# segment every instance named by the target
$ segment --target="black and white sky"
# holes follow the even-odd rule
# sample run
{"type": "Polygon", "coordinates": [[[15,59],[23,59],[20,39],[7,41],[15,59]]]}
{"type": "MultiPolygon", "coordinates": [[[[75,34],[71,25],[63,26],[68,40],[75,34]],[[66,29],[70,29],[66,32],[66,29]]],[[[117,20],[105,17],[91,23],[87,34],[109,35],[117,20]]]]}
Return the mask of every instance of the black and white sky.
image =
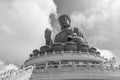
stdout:
{"type": "Polygon", "coordinates": [[[0,0],[0,60],[1,65],[6,64],[14,64],[18,66],[22,65],[25,60],[26,60],[33,49],[38,49],[41,47],[40,46],[44,45],[44,30],[47,28],[51,28],[52,31],[53,29],[53,33],[55,36],[55,33],[59,31],[59,25],[57,22],[57,17],[63,14],[66,14],[70,16],[72,20],[71,26],[74,27],[79,27],[82,31],[86,37],[88,42],[89,42],[90,46],[94,46],[98,48],[101,52],[103,56],[110,58],[110,57],[114,56],[116,57],[118,61],[120,61],[119,57],[120,57],[120,10],[120,0],[0,0]]]}

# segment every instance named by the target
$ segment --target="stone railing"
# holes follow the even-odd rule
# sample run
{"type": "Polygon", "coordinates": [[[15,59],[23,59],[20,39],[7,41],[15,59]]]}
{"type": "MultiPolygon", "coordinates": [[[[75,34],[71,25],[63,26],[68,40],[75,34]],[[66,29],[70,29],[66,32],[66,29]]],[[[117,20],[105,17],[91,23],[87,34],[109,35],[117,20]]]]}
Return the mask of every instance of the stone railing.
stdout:
{"type": "Polygon", "coordinates": [[[75,51],[60,51],[58,52],[51,52],[40,55],[30,58],[27,60],[26,61],[26,62],[37,58],[41,58],[53,56],[57,56],[68,55],[66,54],[70,55],[68,54],[74,55],[87,56],[89,57],[90,56],[97,58],[105,59],[103,58],[105,57],[100,57],[102,56],[98,55],[91,53],[87,52],[75,51]]]}
{"type": "Polygon", "coordinates": [[[59,72],[57,73],[62,72],[120,72],[120,68],[114,67],[108,67],[96,66],[92,67],[88,66],[79,67],[67,66],[69,67],[64,66],[64,68],[62,65],[61,67],[55,68],[49,68],[45,69],[47,68],[43,69],[37,69],[36,71],[36,69],[32,72],[35,73],[39,73],[52,72],[59,72]]]}

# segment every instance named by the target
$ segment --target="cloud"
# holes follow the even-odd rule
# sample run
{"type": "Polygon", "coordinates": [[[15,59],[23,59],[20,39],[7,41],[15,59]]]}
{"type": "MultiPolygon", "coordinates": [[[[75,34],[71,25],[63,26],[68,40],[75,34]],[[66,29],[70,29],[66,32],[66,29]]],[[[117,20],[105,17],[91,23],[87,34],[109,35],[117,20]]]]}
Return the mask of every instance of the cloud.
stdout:
{"type": "Polygon", "coordinates": [[[116,53],[110,50],[101,49],[97,48],[97,52],[98,50],[101,54],[99,55],[104,56],[102,57],[109,59],[107,60],[111,60],[114,56],[115,58],[115,62],[114,66],[118,67],[120,63],[119,60],[120,62],[119,58],[120,57],[116,55],[118,54],[114,54],[116,53]]]}
{"type": "Polygon", "coordinates": [[[1,35],[0,33],[1,36],[2,34],[2,36],[6,34],[7,35],[12,35],[14,33],[8,26],[4,25],[3,24],[0,28],[1,35]]]}
{"type": "Polygon", "coordinates": [[[5,0],[0,0],[0,6],[1,4],[0,11],[0,34],[2,33],[1,37],[0,38],[0,45],[1,43],[0,49],[0,53],[1,57],[0,58],[4,61],[8,63],[16,63],[17,65],[21,65],[28,56],[32,51],[33,49],[38,48],[39,50],[40,46],[44,45],[45,41],[44,40],[44,30],[47,28],[51,28],[50,20],[49,18],[51,14],[56,14],[56,6],[53,0],[15,0],[7,1],[9,0],[3,1],[5,0]]]}
{"type": "Polygon", "coordinates": [[[74,12],[70,15],[72,20],[72,26],[78,27],[82,30],[85,35],[90,46],[95,46],[99,48],[101,53],[101,55],[105,56],[106,57],[110,57],[114,56],[118,58],[116,59],[119,60],[118,56],[120,57],[119,53],[120,47],[120,41],[119,43],[120,39],[120,7],[119,3],[120,5],[120,0],[105,0],[101,2],[101,0],[96,0],[99,1],[94,4],[93,3],[91,8],[84,8],[86,9],[82,12],[80,11],[76,11],[74,12]]]}
{"type": "Polygon", "coordinates": [[[94,13],[89,16],[85,16],[85,14],[81,12],[76,12],[78,11],[74,12],[75,13],[71,14],[72,24],[74,26],[79,26],[84,25],[84,28],[90,30],[94,29],[96,26],[96,24],[103,22],[108,18],[106,17],[108,17],[106,13],[104,12],[103,11],[98,13],[99,12],[95,13],[94,13]]]}
{"type": "Polygon", "coordinates": [[[5,63],[2,61],[0,61],[0,66],[4,65],[5,63]]]}
{"type": "Polygon", "coordinates": [[[100,14],[96,13],[92,14],[89,16],[85,16],[85,14],[81,12],[76,12],[71,15],[72,23],[71,25],[77,27],[81,27],[79,28],[83,31],[82,32],[86,34],[87,38],[88,41],[90,45],[92,45],[96,46],[98,42],[103,43],[107,41],[108,41],[107,36],[106,35],[101,32],[103,32],[103,28],[101,27],[102,25],[100,24],[102,24],[106,21],[108,17],[107,18],[106,14],[102,13],[98,13],[100,14]]]}
{"type": "Polygon", "coordinates": [[[106,36],[102,34],[98,34],[100,35],[95,36],[97,35],[89,37],[88,39],[89,45],[93,46],[97,46],[97,44],[101,44],[107,42],[108,41],[108,37],[107,39],[106,36]]]}
{"type": "Polygon", "coordinates": [[[1,72],[13,69],[16,70],[19,68],[15,65],[13,64],[7,64],[9,65],[6,64],[2,61],[0,61],[0,72],[1,72]]]}
{"type": "Polygon", "coordinates": [[[109,42],[111,42],[112,39],[120,39],[120,21],[119,23],[120,19],[120,5],[119,7],[120,0],[106,0],[102,2],[98,0],[98,4],[97,2],[96,5],[89,10],[86,10],[86,12],[81,12],[77,11],[72,13],[71,16],[72,22],[72,26],[79,27],[80,27],[83,32],[86,33],[86,34],[88,38],[88,42],[95,42],[96,40],[97,44],[99,41],[102,45],[103,44],[108,41],[109,42]]]}
{"type": "Polygon", "coordinates": [[[103,57],[110,59],[114,57],[115,57],[115,56],[112,51],[108,50],[97,49],[97,52],[98,50],[101,54],[101,56],[105,56],[103,57]]]}
{"type": "Polygon", "coordinates": [[[10,65],[6,65],[4,69],[5,70],[7,71],[8,70],[12,69],[17,70],[19,68],[17,66],[13,64],[8,64],[10,65]]]}

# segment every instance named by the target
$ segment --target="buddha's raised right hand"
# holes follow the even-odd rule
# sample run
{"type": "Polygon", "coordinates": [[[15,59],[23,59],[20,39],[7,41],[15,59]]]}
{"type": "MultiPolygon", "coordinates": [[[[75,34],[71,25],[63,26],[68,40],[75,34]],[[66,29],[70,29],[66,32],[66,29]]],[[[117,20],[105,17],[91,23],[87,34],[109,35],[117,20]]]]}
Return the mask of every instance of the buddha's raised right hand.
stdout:
{"type": "Polygon", "coordinates": [[[52,34],[51,30],[48,28],[46,28],[45,33],[45,38],[51,38],[51,34],[52,34]]]}

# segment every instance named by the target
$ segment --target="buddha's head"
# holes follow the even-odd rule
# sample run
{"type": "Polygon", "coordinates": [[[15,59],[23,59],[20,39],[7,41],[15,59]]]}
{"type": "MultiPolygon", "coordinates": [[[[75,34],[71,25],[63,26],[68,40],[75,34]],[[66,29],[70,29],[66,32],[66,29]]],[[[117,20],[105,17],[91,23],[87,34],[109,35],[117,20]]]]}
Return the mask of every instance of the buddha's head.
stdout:
{"type": "Polygon", "coordinates": [[[61,29],[66,29],[64,28],[70,27],[70,25],[71,21],[69,16],[67,15],[61,15],[58,19],[60,26],[61,24],[61,29]]]}

